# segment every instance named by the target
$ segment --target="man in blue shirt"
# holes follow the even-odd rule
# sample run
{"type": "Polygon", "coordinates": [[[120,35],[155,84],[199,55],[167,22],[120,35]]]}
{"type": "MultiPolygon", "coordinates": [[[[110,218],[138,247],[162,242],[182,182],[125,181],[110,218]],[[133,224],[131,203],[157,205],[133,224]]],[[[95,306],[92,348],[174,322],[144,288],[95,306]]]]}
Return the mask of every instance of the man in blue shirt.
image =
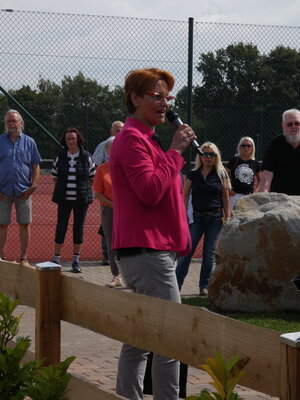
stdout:
{"type": "Polygon", "coordinates": [[[30,224],[32,220],[32,206],[31,195],[36,189],[36,185],[38,181],[40,173],[39,163],[41,162],[41,158],[34,140],[22,132],[24,125],[23,119],[19,112],[15,110],[8,110],[4,117],[5,130],[7,131],[0,136],[0,259],[5,259],[4,251],[7,235],[8,225],[11,223],[10,218],[12,205],[14,202],[20,233],[20,243],[21,251],[20,264],[24,266],[29,266],[27,258],[27,253],[30,237],[30,224]]]}

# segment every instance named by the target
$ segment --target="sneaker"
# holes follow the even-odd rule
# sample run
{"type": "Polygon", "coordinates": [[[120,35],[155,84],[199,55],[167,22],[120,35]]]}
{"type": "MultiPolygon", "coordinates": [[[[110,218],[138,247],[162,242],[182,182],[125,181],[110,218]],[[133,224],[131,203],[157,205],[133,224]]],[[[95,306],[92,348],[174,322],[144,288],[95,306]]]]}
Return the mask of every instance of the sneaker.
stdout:
{"type": "Polygon", "coordinates": [[[107,287],[114,288],[118,286],[121,287],[123,286],[122,279],[120,275],[116,275],[118,276],[114,276],[111,282],[104,285],[107,287]]]}
{"type": "Polygon", "coordinates": [[[20,262],[20,266],[26,267],[30,267],[30,265],[27,259],[21,259],[20,262]]]}
{"type": "Polygon", "coordinates": [[[207,288],[200,288],[199,293],[200,297],[206,297],[208,296],[208,292],[207,288]]]}
{"type": "Polygon", "coordinates": [[[75,273],[81,273],[82,271],[78,261],[73,261],[72,264],[72,272],[75,273]]]}
{"type": "Polygon", "coordinates": [[[103,267],[104,266],[108,266],[109,264],[109,263],[108,259],[103,259],[102,262],[103,267]]]}

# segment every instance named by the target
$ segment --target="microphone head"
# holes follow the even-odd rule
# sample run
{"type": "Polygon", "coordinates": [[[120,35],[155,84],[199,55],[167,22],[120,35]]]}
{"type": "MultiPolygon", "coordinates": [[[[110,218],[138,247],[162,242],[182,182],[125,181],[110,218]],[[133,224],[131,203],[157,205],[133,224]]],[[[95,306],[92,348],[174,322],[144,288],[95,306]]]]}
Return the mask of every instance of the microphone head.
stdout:
{"type": "Polygon", "coordinates": [[[174,110],[170,109],[169,109],[166,114],[166,116],[168,120],[172,125],[173,123],[177,118],[178,120],[178,115],[174,110]]]}

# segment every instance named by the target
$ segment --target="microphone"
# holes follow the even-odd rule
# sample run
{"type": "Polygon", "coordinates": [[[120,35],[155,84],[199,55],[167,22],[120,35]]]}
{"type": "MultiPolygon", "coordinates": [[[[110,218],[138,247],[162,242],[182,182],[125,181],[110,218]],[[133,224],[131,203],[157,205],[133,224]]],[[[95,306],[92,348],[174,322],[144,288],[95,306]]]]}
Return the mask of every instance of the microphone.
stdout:
{"type": "MultiPolygon", "coordinates": [[[[169,109],[166,114],[166,116],[169,122],[176,128],[178,128],[183,125],[183,122],[175,111],[171,109],[169,109]]],[[[195,140],[193,140],[190,144],[191,147],[200,155],[204,154],[203,153],[200,149],[200,147],[199,143],[195,140]]]]}

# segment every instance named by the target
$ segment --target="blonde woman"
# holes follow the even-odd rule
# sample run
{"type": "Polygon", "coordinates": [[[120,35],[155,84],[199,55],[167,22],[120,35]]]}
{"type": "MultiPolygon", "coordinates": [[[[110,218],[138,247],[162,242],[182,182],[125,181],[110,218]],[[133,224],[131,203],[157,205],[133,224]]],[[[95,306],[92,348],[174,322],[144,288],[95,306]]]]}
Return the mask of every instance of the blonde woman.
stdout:
{"type": "Polygon", "coordinates": [[[223,225],[222,220],[230,218],[230,208],[229,199],[230,181],[227,173],[222,164],[220,152],[216,145],[210,142],[206,142],[200,148],[203,153],[201,156],[197,155],[195,162],[195,168],[188,175],[184,187],[184,195],[186,207],[191,193],[193,210],[193,221],[190,225],[190,231],[192,242],[192,249],[188,255],[180,258],[176,269],[176,273],[179,289],[181,288],[188,271],[191,260],[197,246],[202,236],[204,235],[203,254],[201,270],[199,282],[199,292],[200,296],[206,296],[207,292],[208,282],[212,271],[215,255],[216,244],[223,225]]]}
{"type": "Polygon", "coordinates": [[[261,181],[260,180],[260,175],[261,175],[259,162],[255,160],[255,143],[251,137],[246,136],[241,138],[239,142],[235,156],[230,160],[226,169],[230,177],[232,185],[232,189],[229,194],[230,194],[230,198],[231,210],[232,210],[236,202],[239,198],[254,192],[254,181],[256,176],[257,182],[261,181]]]}

